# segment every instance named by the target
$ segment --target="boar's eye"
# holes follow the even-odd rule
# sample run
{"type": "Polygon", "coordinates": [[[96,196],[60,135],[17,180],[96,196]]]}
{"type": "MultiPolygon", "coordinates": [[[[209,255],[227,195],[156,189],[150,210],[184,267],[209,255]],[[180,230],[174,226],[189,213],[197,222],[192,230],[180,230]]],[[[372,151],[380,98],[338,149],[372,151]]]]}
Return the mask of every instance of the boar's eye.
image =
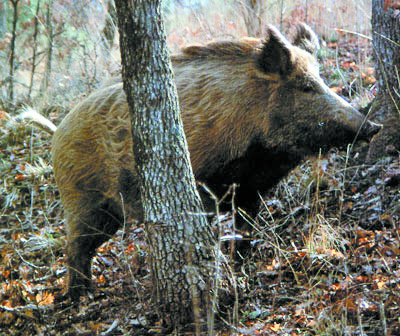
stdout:
{"type": "Polygon", "coordinates": [[[317,91],[314,83],[311,79],[307,78],[296,77],[298,78],[296,78],[297,85],[296,85],[298,89],[305,93],[308,93],[317,91]]]}
{"type": "Polygon", "coordinates": [[[302,91],[306,93],[308,93],[314,91],[314,89],[312,85],[309,85],[307,84],[302,86],[302,91]]]}

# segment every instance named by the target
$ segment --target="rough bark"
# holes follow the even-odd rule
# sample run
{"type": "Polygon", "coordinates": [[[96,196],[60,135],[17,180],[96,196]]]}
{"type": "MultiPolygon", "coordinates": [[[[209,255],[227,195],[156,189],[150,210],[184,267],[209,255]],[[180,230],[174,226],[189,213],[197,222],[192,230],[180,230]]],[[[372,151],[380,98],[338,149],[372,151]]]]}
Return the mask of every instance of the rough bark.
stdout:
{"type": "Polygon", "coordinates": [[[375,59],[375,65],[378,87],[378,93],[373,103],[371,111],[372,117],[384,124],[384,128],[374,139],[371,144],[368,156],[369,161],[373,161],[393,151],[393,146],[399,150],[400,148],[400,120],[399,116],[400,110],[400,85],[399,81],[400,75],[400,11],[393,6],[390,5],[390,1],[373,0],[372,5],[372,28],[373,44],[375,59]]]}
{"type": "Polygon", "coordinates": [[[172,327],[192,321],[201,315],[205,315],[209,299],[209,293],[216,270],[211,265],[213,250],[213,239],[210,227],[203,215],[201,202],[197,193],[182,125],[176,93],[161,15],[161,0],[136,1],[132,0],[116,0],[124,86],[130,108],[132,123],[133,149],[141,187],[141,195],[144,209],[147,238],[150,247],[152,275],[154,286],[154,303],[156,309],[167,326],[172,327]]]}

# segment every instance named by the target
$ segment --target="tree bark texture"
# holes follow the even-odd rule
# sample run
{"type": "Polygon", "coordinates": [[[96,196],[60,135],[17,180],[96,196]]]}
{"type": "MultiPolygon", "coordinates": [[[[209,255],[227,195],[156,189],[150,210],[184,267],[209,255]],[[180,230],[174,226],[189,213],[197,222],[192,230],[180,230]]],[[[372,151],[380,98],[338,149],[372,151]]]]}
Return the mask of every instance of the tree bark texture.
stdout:
{"type": "Polygon", "coordinates": [[[375,59],[377,77],[379,89],[377,98],[383,97],[382,108],[377,110],[376,117],[383,123],[385,115],[389,113],[398,112],[400,107],[399,77],[400,71],[400,11],[389,7],[385,10],[384,5],[384,1],[380,0],[374,0],[372,3],[372,28],[373,44],[375,59]]]}
{"type": "Polygon", "coordinates": [[[144,210],[146,231],[151,257],[151,265],[154,288],[154,303],[165,324],[173,327],[193,320],[195,312],[201,307],[201,311],[205,312],[208,302],[209,293],[216,271],[211,262],[213,258],[213,237],[207,220],[202,214],[202,205],[196,189],[178,105],[177,95],[167,48],[161,13],[161,0],[116,0],[124,86],[131,112],[132,124],[133,149],[141,186],[141,194],[144,210]],[[198,306],[193,307],[193,302],[199,302],[198,306]]]}
{"type": "Polygon", "coordinates": [[[400,120],[399,116],[400,110],[400,85],[399,81],[400,75],[400,10],[390,6],[390,1],[374,0],[372,2],[372,19],[371,17],[373,44],[375,59],[375,65],[378,87],[378,92],[372,106],[372,117],[384,125],[383,129],[373,140],[371,144],[368,156],[368,161],[373,161],[387,154],[388,150],[394,146],[398,150],[400,150],[400,120]]]}

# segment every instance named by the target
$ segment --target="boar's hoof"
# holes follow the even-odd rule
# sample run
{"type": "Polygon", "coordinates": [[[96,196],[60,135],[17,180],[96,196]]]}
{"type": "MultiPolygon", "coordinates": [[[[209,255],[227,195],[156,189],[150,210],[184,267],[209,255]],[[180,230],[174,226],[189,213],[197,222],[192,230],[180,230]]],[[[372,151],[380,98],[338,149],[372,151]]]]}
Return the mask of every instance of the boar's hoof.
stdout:
{"type": "Polygon", "coordinates": [[[91,259],[94,254],[95,250],[93,245],[90,245],[90,240],[85,239],[81,236],[70,243],[70,247],[69,256],[69,279],[68,294],[72,301],[79,302],[80,296],[85,296],[92,290],[91,273],[91,259]],[[85,246],[82,243],[87,242],[85,246]]]}
{"type": "Polygon", "coordinates": [[[69,289],[67,294],[68,298],[70,298],[72,302],[77,303],[80,301],[80,297],[83,296],[87,296],[91,297],[94,289],[90,279],[82,275],[78,275],[78,273],[74,271],[70,270],[70,282],[69,289]]]}

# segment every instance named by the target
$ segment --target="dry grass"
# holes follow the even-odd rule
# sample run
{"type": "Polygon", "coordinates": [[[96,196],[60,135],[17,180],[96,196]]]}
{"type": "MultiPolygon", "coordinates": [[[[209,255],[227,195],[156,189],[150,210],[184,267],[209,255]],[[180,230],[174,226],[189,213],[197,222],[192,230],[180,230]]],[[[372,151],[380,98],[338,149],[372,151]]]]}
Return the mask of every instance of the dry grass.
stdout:
{"type": "MultiPolygon", "coordinates": [[[[364,329],[384,331],[390,311],[398,312],[394,297],[398,294],[398,287],[387,287],[374,292],[375,282],[356,282],[356,277],[371,270],[394,276],[388,266],[375,267],[376,260],[389,260],[387,255],[371,258],[354,242],[358,242],[360,227],[369,223],[366,217],[380,191],[369,190],[383,171],[388,176],[397,169],[396,162],[383,162],[375,170],[354,159],[354,154],[332,152],[328,157],[306,162],[298,168],[265,199],[265,209],[258,225],[254,223],[257,234],[256,253],[236,275],[238,291],[248,301],[242,302],[235,296],[237,310],[230,316],[235,325],[257,319],[260,324],[280,323],[279,312],[300,330],[298,334],[338,335],[369,334],[364,329]],[[363,310],[363,302],[372,302],[379,308],[363,310]],[[346,275],[353,276],[352,280],[346,280],[346,275]],[[375,314],[372,318],[363,313],[375,314]],[[390,295],[392,301],[384,301],[390,295]],[[331,287],[338,284],[344,288],[331,287]]],[[[62,221],[62,212],[47,155],[49,140],[48,136],[16,128],[1,128],[8,131],[1,140],[0,171],[5,177],[0,187],[2,237],[0,241],[5,255],[10,256],[9,264],[3,265],[2,274],[18,264],[18,273],[23,274],[23,267],[30,269],[27,279],[47,277],[54,272],[59,280],[44,290],[60,290],[64,285],[62,275],[65,271],[65,260],[53,261],[64,252],[65,234],[56,228],[62,221]],[[14,158],[10,145],[19,145],[19,156],[14,158]]],[[[296,1],[269,1],[264,21],[281,27],[283,32],[288,33],[295,22],[307,21],[327,43],[337,43],[329,48],[324,47],[320,56],[321,62],[329,70],[325,75],[332,86],[350,85],[354,78],[366,93],[359,89],[350,97],[364,100],[370,89],[360,74],[371,66],[369,40],[360,34],[370,36],[371,1],[300,0],[296,1]],[[342,57],[352,57],[341,41],[350,39],[359,48],[355,58],[360,72],[356,75],[340,65],[342,57]]],[[[63,107],[49,110],[52,118],[61,118],[72,105],[115,71],[119,66],[118,36],[111,51],[106,50],[101,42],[100,28],[104,25],[105,16],[102,4],[97,7],[90,3],[88,8],[61,8],[58,14],[64,19],[57,25],[65,27],[65,31],[58,35],[50,86],[45,96],[38,96],[44,68],[44,59],[40,61],[34,89],[34,103],[39,109],[57,106],[63,107]]],[[[126,310],[125,330],[131,330],[137,321],[143,319],[147,299],[150,293],[145,263],[146,247],[128,243],[119,236],[108,243],[94,263],[95,273],[99,283],[104,280],[105,291],[115,291],[115,305],[110,310],[112,318],[122,310],[126,310]],[[113,263],[119,263],[119,274],[106,266],[111,255],[113,263]],[[122,294],[133,297],[124,307],[117,295],[122,294]]],[[[169,7],[167,18],[168,43],[173,52],[187,43],[201,43],[211,39],[241,37],[247,34],[242,14],[233,1],[210,1],[206,7],[169,7]]],[[[17,41],[18,56],[21,64],[16,73],[17,100],[24,101],[29,83],[30,53],[25,51],[29,33],[17,41]]],[[[385,211],[378,221],[385,222],[378,230],[398,232],[398,191],[394,188],[381,190],[387,197],[385,211]]],[[[7,96],[6,85],[2,85],[0,101],[7,96]]],[[[0,59],[6,59],[7,50],[0,47],[0,59]]],[[[5,78],[8,72],[7,67],[2,67],[0,75],[5,78]]],[[[102,321],[107,315],[106,309],[96,309],[103,312],[102,321]]],[[[143,232],[135,230],[134,234],[143,238],[143,232]]],[[[380,240],[371,249],[378,249],[380,240]]]]}

